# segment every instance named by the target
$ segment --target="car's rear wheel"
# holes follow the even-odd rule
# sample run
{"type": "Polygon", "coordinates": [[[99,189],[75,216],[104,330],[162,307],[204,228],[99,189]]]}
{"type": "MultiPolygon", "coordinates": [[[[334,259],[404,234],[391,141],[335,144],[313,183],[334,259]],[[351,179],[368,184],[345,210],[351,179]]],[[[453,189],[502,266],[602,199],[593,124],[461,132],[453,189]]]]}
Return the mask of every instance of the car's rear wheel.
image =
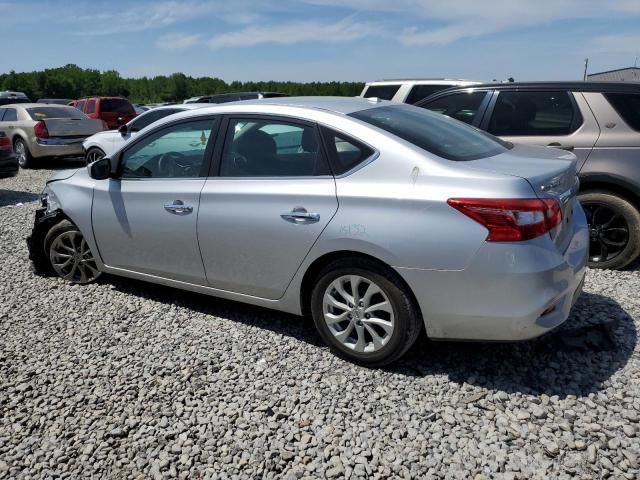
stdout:
{"type": "Polygon", "coordinates": [[[101,149],[97,147],[93,147],[88,150],[85,157],[86,163],[89,164],[94,162],[104,157],[105,156],[105,152],[101,150],[101,149]]]}
{"type": "Polygon", "coordinates": [[[72,283],[84,284],[92,282],[100,276],[100,272],[97,266],[94,256],[82,234],[74,224],[67,220],[63,220],[52,227],[47,234],[44,242],[45,252],[48,257],[54,272],[60,277],[72,283]]]}
{"type": "Polygon", "coordinates": [[[35,163],[35,159],[31,154],[24,140],[19,138],[14,141],[14,152],[17,158],[19,166],[24,169],[33,168],[35,163]]]}
{"type": "Polygon", "coordinates": [[[321,337],[336,354],[351,361],[367,366],[378,366],[391,363],[404,354],[415,342],[422,328],[422,322],[410,294],[397,275],[373,261],[363,258],[340,259],[326,266],[318,276],[311,300],[311,309],[315,325],[321,337]]]}
{"type": "Polygon", "coordinates": [[[621,269],[628,265],[640,256],[640,212],[630,203],[625,199],[613,193],[601,191],[592,191],[579,194],[579,199],[585,211],[589,227],[590,240],[589,259],[589,266],[593,268],[608,269],[621,269]]]}

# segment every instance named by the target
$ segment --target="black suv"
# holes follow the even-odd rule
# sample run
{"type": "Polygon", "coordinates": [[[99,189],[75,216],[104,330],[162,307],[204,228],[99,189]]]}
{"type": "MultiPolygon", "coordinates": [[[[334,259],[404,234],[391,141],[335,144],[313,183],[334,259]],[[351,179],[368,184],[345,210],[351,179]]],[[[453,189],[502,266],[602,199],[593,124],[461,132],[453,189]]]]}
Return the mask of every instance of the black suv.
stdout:
{"type": "Polygon", "coordinates": [[[471,87],[455,87],[433,94],[415,105],[458,119],[510,142],[541,145],[559,148],[573,152],[577,157],[581,184],[580,200],[586,212],[590,228],[590,267],[618,269],[628,265],[640,256],[640,83],[596,82],[533,82],[475,85],[471,87]]]}

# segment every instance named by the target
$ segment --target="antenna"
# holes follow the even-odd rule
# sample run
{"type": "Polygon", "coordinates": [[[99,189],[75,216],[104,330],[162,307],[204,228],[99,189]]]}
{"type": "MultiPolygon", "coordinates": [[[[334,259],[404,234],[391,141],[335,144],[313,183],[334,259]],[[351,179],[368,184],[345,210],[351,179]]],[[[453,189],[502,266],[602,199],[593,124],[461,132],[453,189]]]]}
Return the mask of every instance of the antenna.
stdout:
{"type": "Polygon", "coordinates": [[[589,58],[585,58],[584,67],[583,81],[586,81],[587,79],[587,70],[588,66],[589,58]]]}

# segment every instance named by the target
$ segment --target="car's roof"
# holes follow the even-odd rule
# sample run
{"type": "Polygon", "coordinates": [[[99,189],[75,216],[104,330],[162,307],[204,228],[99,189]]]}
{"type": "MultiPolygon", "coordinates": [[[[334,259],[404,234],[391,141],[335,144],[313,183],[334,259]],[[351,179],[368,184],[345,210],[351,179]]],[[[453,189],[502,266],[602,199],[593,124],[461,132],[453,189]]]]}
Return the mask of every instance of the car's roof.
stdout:
{"type": "Polygon", "coordinates": [[[151,108],[143,113],[145,113],[154,111],[170,109],[175,110],[175,109],[184,110],[188,110],[193,109],[202,108],[210,104],[196,103],[191,103],[189,104],[184,104],[164,105],[153,108],[151,108]]]}
{"type": "Polygon", "coordinates": [[[67,105],[40,103],[32,102],[34,103],[20,103],[3,105],[0,108],[12,107],[31,108],[47,107],[48,108],[75,108],[67,105]]]}
{"type": "Polygon", "coordinates": [[[474,80],[445,78],[406,78],[402,79],[386,79],[373,81],[365,83],[368,86],[374,85],[405,84],[435,84],[439,85],[444,84],[456,85],[469,84],[478,84],[483,82],[474,80]]]}
{"type": "Polygon", "coordinates": [[[348,97],[314,96],[306,96],[302,97],[278,97],[232,102],[208,107],[218,110],[231,107],[245,107],[275,105],[328,111],[343,114],[349,114],[358,111],[367,109],[384,104],[392,104],[392,102],[381,100],[374,98],[348,97]]]}
{"type": "MultiPolygon", "coordinates": [[[[624,82],[602,81],[538,81],[534,82],[517,82],[489,83],[473,85],[473,89],[517,90],[555,90],[560,89],[573,91],[590,92],[640,92],[640,82],[624,82]]],[[[456,89],[456,87],[447,90],[450,91],[456,89]]],[[[437,92],[434,96],[444,92],[437,92]]]]}

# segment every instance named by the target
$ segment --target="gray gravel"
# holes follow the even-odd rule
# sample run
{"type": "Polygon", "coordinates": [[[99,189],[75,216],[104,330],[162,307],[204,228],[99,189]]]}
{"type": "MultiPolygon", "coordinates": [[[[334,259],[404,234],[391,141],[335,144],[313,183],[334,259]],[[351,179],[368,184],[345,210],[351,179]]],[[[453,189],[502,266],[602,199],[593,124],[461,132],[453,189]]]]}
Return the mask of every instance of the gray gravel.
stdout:
{"type": "Polygon", "coordinates": [[[24,239],[30,230],[37,196],[51,171],[37,170],[0,182],[0,478],[405,478],[487,479],[639,478],[640,358],[636,339],[640,318],[640,271],[590,271],[585,290],[570,320],[555,333],[534,341],[514,345],[435,343],[423,340],[398,364],[386,370],[367,370],[339,360],[321,345],[310,321],[249,306],[112,277],[88,286],[70,286],[56,279],[37,277],[30,271],[24,239]]]}

